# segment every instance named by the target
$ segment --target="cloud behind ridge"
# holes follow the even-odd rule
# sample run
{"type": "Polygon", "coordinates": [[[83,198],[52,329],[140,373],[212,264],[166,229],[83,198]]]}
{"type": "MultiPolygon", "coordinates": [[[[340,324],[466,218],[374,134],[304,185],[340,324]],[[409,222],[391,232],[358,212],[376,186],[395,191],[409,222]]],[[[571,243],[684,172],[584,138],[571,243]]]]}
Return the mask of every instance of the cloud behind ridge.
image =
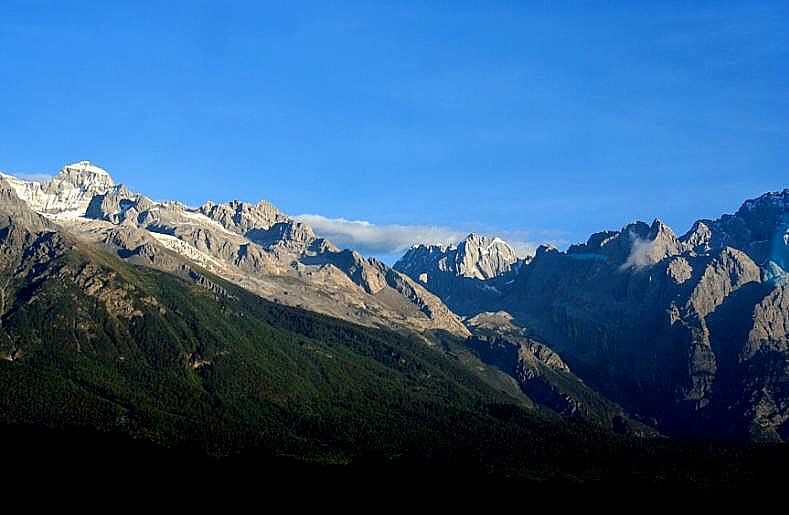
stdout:
{"type": "Polygon", "coordinates": [[[447,245],[461,240],[466,236],[461,232],[440,226],[404,225],[395,224],[389,225],[378,225],[362,220],[349,220],[342,218],[331,218],[313,214],[305,214],[294,217],[298,220],[309,224],[319,236],[327,238],[340,247],[354,248],[365,254],[392,254],[404,251],[414,244],[438,244],[447,245]]]}
{"type": "Polygon", "coordinates": [[[36,181],[34,182],[44,183],[50,180],[53,176],[49,174],[39,173],[15,173],[14,176],[20,179],[27,181],[36,181]]]}
{"type": "MultiPolygon", "coordinates": [[[[378,225],[362,220],[349,220],[342,218],[331,218],[314,214],[302,214],[294,218],[310,225],[319,236],[326,238],[342,248],[352,248],[366,255],[390,255],[402,253],[415,244],[436,245],[447,245],[459,242],[467,236],[469,232],[435,225],[402,225],[398,224],[378,225]]],[[[536,245],[532,242],[507,239],[507,231],[498,235],[504,239],[522,256],[533,254],[536,245]]]]}

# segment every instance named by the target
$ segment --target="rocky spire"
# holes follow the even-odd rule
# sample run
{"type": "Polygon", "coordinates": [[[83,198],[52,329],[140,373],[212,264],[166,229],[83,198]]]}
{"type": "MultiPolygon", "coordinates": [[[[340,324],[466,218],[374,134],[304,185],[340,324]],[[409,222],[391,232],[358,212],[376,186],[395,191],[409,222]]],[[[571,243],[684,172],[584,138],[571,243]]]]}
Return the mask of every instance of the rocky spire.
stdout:
{"type": "Polygon", "coordinates": [[[457,264],[457,275],[485,280],[506,273],[518,262],[519,258],[511,246],[498,237],[492,238],[471,233],[465,240],[458,245],[457,264]]]}

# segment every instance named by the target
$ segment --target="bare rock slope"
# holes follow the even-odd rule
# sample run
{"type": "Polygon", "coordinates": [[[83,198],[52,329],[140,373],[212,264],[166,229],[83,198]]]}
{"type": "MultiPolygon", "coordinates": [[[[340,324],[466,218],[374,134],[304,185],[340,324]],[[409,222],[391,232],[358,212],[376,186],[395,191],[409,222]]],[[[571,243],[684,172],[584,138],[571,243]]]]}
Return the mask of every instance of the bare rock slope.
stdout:
{"type": "Polygon", "coordinates": [[[480,282],[491,294],[470,296],[467,279],[456,273],[443,275],[440,283],[428,279],[448,253],[413,250],[395,266],[415,278],[428,273],[427,287],[465,316],[506,311],[512,318],[492,317],[469,319],[470,325],[478,333],[480,319],[489,329],[497,325],[505,335],[515,327],[555,351],[584,382],[667,434],[735,437],[762,440],[789,440],[789,307],[786,300],[789,260],[789,189],[746,201],[736,213],[713,220],[698,220],[687,234],[679,236],[658,219],[652,223],[632,222],[618,231],[603,231],[562,252],[550,246],[540,246],[534,258],[516,269],[480,282]]]}
{"type": "Polygon", "coordinates": [[[374,259],[366,258],[351,250],[340,250],[330,242],[316,236],[310,227],[287,216],[265,201],[253,204],[236,201],[220,204],[209,202],[194,210],[176,201],[156,201],[114,183],[106,171],[86,161],[63,167],[58,175],[43,184],[19,179],[5,174],[0,177],[0,186],[7,198],[13,197],[62,230],[128,260],[170,271],[194,267],[212,272],[269,299],[368,325],[418,330],[443,330],[465,338],[468,332],[458,316],[449,310],[438,298],[416,282],[374,259]]]}

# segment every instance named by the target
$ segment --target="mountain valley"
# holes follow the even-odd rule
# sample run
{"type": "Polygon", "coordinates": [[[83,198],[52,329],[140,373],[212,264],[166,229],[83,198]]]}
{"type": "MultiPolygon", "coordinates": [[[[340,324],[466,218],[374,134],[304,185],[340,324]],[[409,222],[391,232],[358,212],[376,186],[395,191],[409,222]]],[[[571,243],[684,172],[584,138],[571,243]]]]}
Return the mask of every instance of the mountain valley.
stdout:
{"type": "MultiPolygon", "coordinates": [[[[478,472],[530,480],[601,480],[610,462],[622,476],[668,474],[679,448],[689,447],[693,465],[682,478],[701,484],[734,484],[739,480],[708,464],[729,460],[710,456],[756,456],[789,438],[789,189],[746,201],[735,214],[697,222],[681,237],[661,222],[634,222],[617,231],[603,231],[563,252],[544,244],[531,256],[521,256],[503,239],[473,234],[455,245],[415,245],[393,266],[336,245],[266,201],[254,204],[236,201],[189,207],[177,201],[156,201],[116,183],[104,169],[82,160],[42,183],[0,174],[0,422],[13,434],[66,434],[74,430],[111,434],[168,448],[194,447],[212,459],[230,460],[259,453],[268,457],[337,466],[364,458],[380,464],[415,457],[474,466],[478,472]]],[[[759,460],[741,476],[756,479],[759,460]]]]}

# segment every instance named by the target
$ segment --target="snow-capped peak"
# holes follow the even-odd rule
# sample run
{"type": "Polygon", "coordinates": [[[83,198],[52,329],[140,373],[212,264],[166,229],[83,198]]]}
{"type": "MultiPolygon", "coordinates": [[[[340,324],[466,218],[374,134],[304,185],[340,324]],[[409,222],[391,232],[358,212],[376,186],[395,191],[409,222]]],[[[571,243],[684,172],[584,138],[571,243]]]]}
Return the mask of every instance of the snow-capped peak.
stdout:
{"type": "Polygon", "coordinates": [[[88,161],[80,161],[80,162],[68,165],[63,168],[57,176],[50,180],[48,184],[61,181],[66,181],[80,187],[91,190],[95,189],[97,193],[104,193],[110,188],[115,185],[109,173],[105,170],[95,165],[88,161]]]}
{"type": "Polygon", "coordinates": [[[69,213],[83,216],[93,196],[105,194],[115,187],[113,180],[107,171],[87,161],[81,161],[63,167],[57,175],[46,182],[28,181],[4,174],[3,178],[13,187],[18,197],[29,204],[31,208],[42,213],[55,214],[69,213]]]}
{"type": "Polygon", "coordinates": [[[83,173],[93,174],[101,176],[109,177],[109,173],[105,170],[91,163],[90,161],[85,160],[77,162],[66,166],[62,169],[65,170],[83,173]]]}

